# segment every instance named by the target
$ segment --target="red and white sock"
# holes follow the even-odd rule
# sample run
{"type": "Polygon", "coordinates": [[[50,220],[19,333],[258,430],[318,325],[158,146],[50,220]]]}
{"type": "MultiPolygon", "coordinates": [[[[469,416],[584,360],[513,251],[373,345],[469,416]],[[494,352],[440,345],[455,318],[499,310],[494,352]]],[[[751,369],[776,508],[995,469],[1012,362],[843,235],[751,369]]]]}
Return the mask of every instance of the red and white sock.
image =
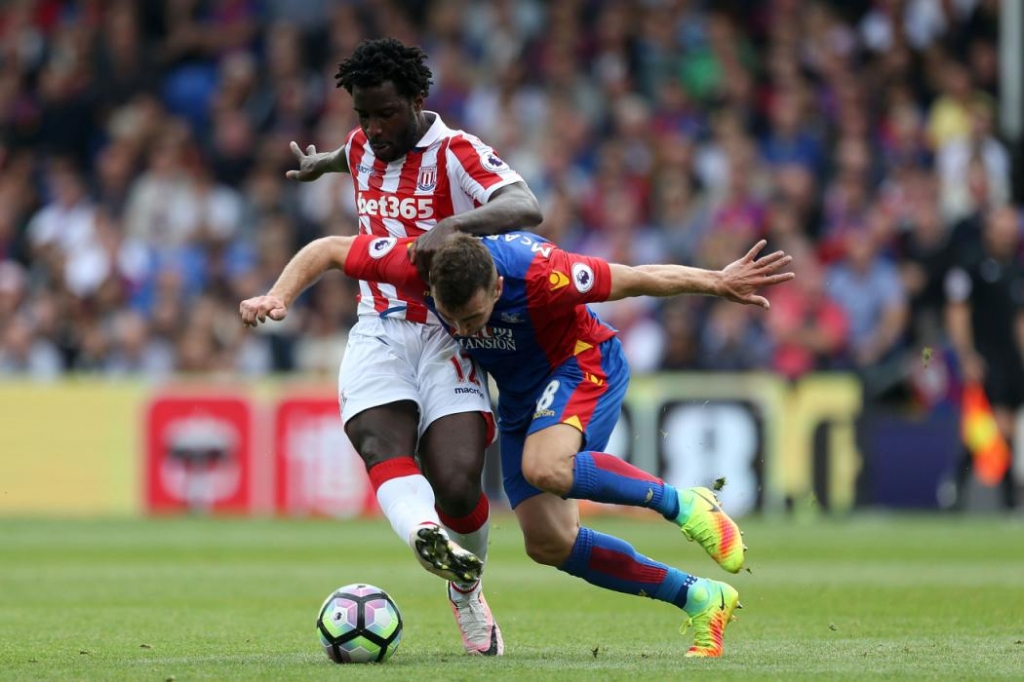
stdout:
{"type": "Polygon", "coordinates": [[[400,457],[387,460],[376,465],[369,470],[369,478],[375,490],[379,506],[402,541],[411,546],[410,539],[413,529],[424,523],[442,524],[435,508],[435,498],[433,490],[412,457],[400,457]]]}

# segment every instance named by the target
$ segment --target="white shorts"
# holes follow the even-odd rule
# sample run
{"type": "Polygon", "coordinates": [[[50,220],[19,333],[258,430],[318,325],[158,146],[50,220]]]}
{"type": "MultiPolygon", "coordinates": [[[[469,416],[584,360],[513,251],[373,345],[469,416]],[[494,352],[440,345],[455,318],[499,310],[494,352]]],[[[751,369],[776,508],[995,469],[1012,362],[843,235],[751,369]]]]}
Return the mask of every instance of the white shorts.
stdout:
{"type": "Polygon", "coordinates": [[[483,412],[488,422],[488,437],[493,436],[493,421],[486,374],[461,349],[455,340],[440,326],[374,316],[361,316],[351,330],[339,373],[339,396],[342,420],[346,422],[364,410],[403,400],[416,402],[420,412],[419,435],[423,434],[429,425],[440,417],[463,412],[483,412]]]}

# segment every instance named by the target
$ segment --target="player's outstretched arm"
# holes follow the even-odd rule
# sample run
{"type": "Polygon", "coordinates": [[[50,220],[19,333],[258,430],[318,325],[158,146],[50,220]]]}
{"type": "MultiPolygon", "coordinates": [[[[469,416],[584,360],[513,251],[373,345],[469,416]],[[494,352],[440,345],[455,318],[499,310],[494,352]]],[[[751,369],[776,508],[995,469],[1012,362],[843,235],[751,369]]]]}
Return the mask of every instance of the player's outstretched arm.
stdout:
{"type": "Polygon", "coordinates": [[[300,167],[296,170],[290,170],[286,172],[286,178],[307,182],[316,180],[326,173],[337,172],[348,172],[349,168],[344,145],[333,151],[318,153],[314,144],[309,144],[304,152],[296,142],[290,142],[290,148],[300,167]]]}
{"type": "Polygon", "coordinates": [[[735,302],[769,308],[768,299],[755,293],[761,288],[785,282],[796,276],[793,272],[778,272],[792,261],[792,257],[782,251],[777,251],[757,260],[757,254],[766,246],[766,240],[760,240],[744,256],[718,271],[671,264],[630,266],[611,264],[611,290],[608,300],[616,300],[643,295],[664,297],[685,294],[698,294],[718,296],[735,302]]]}
{"type": "Polygon", "coordinates": [[[315,282],[328,270],[334,268],[343,269],[355,237],[347,236],[332,236],[316,240],[303,247],[287,264],[276,282],[267,294],[247,299],[240,303],[240,315],[244,324],[254,327],[268,319],[279,321],[286,317],[288,308],[301,293],[315,282]]]}

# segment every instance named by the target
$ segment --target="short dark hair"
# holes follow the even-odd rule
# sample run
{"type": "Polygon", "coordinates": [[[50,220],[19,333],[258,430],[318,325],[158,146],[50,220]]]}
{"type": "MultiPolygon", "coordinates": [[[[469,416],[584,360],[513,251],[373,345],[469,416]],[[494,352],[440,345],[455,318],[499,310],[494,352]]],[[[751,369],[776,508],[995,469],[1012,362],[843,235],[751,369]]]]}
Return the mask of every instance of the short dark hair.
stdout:
{"type": "Polygon", "coordinates": [[[363,41],[349,58],[341,62],[336,77],[337,87],[341,87],[351,93],[354,86],[364,87],[376,87],[387,81],[391,81],[399,94],[411,98],[421,94],[427,96],[432,80],[432,73],[425,63],[427,56],[423,50],[416,46],[407,46],[392,37],[363,41]]]}
{"type": "Polygon", "coordinates": [[[451,310],[461,308],[481,289],[485,289],[495,284],[496,272],[493,259],[490,253],[480,240],[464,233],[455,233],[433,256],[430,271],[430,282],[435,300],[444,308],[451,310]]]}

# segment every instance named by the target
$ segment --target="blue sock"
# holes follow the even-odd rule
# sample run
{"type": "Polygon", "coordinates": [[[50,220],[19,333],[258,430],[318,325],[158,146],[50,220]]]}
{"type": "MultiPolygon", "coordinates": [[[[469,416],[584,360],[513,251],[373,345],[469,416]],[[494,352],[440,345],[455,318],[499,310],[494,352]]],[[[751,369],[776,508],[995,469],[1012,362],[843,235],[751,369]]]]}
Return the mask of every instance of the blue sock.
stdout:
{"type": "Polygon", "coordinates": [[[655,561],[639,553],[629,544],[621,539],[581,527],[569,557],[558,569],[600,587],[623,593],[648,597],[676,605],[680,608],[686,608],[689,588],[701,579],[655,561]]]}
{"type": "Polygon", "coordinates": [[[565,497],[631,506],[646,507],[657,511],[671,521],[679,515],[679,501],[676,489],[662,480],[612,455],[590,451],[576,453],[574,460],[573,483],[565,497]]]}

